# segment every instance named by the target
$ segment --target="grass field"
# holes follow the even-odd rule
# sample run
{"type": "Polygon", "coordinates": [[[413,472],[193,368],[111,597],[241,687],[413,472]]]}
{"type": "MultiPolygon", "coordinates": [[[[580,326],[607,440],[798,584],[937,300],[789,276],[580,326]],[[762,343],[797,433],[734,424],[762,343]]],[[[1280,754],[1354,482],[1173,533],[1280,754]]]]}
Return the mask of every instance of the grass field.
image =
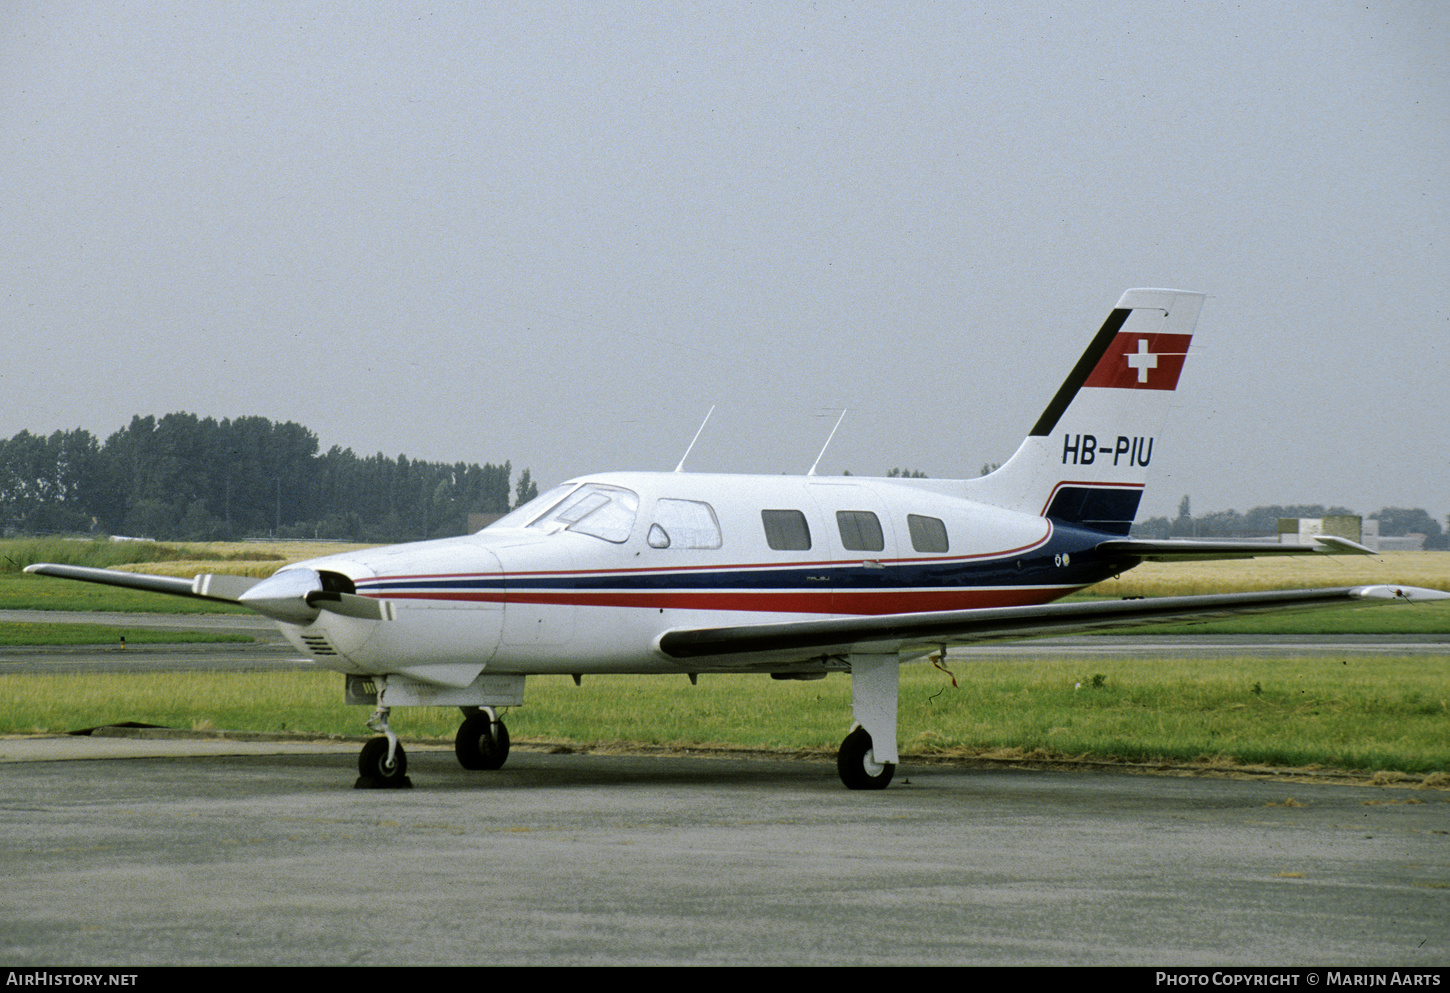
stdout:
{"type": "MultiPolygon", "coordinates": [[[[927,664],[904,667],[900,698],[900,741],[904,755],[1020,754],[1129,760],[1328,767],[1422,773],[1450,771],[1450,735],[1446,735],[1450,671],[1443,658],[1349,656],[1334,659],[1277,661],[1241,658],[1214,663],[1210,672],[1201,661],[1045,658],[1031,662],[963,664],[956,668],[960,688],[927,664]]],[[[840,674],[815,682],[779,682],[758,676],[703,676],[695,687],[682,677],[587,677],[579,688],[568,677],[531,677],[526,705],[508,714],[511,735],[520,741],[832,750],[841,742],[850,717],[850,681],[840,674]]],[[[341,676],[321,673],[209,675],[168,673],[151,675],[5,676],[0,705],[0,733],[57,732],[128,721],[183,728],[361,734],[368,709],[341,705],[341,676]]],[[[451,740],[459,722],[456,709],[409,709],[395,713],[394,727],[405,736],[451,740]]]]}
{"type": "Polygon", "coordinates": [[[1284,558],[1245,559],[1206,562],[1144,563],[1115,579],[1108,580],[1084,591],[1092,595],[1110,597],[1190,595],[1250,591],[1378,584],[1404,584],[1450,591],[1450,551],[1385,552],[1374,556],[1317,554],[1284,558]]]}

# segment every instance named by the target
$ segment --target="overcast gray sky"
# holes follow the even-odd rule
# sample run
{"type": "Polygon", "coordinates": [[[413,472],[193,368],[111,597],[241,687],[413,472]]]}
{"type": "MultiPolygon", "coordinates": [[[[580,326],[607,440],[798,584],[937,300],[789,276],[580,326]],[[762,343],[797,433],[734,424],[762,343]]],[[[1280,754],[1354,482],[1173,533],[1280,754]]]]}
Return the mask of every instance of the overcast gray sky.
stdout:
{"type": "Polygon", "coordinates": [[[1125,287],[1170,286],[1209,292],[1142,512],[1172,515],[1186,493],[1196,512],[1295,501],[1450,512],[1450,368],[1450,7],[1432,0],[1358,3],[815,3],[0,3],[0,436],[83,427],[104,439],[138,413],[297,420],[330,445],[430,460],[512,462],[546,485],[589,470],[673,468],[710,405],[719,406],[688,464],[694,471],[805,472],[842,407],[851,409],[818,471],[882,474],[895,465],[958,477],[1010,455],[1125,287]]]}

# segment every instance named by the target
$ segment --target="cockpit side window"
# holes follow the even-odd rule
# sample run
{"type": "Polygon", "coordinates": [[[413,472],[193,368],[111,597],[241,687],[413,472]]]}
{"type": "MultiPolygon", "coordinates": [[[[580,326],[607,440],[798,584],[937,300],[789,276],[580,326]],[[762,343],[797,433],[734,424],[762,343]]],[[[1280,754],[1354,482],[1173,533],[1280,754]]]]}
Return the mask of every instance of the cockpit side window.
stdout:
{"type": "Polygon", "coordinates": [[[648,534],[648,543],[655,548],[712,549],[722,547],[722,538],[718,522],[712,507],[704,502],[678,499],[662,498],[655,503],[654,520],[648,534]]]}

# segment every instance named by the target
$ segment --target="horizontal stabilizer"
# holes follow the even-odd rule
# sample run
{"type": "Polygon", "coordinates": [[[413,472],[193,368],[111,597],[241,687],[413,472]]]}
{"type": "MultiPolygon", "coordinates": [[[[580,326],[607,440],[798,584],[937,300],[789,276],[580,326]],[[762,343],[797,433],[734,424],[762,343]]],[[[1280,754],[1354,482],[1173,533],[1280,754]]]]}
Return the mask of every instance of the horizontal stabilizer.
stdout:
{"type": "Polygon", "coordinates": [[[762,667],[856,653],[913,652],[944,645],[968,644],[1149,626],[1159,623],[1205,620],[1237,614],[1332,606],[1352,602],[1413,602],[1450,599],[1450,593],[1418,587],[1379,585],[1335,588],[1062,603],[930,613],[863,616],[730,627],[668,630],[657,643],[661,653],[675,660],[711,659],[728,667],[734,658],[742,668],[762,667]]]}
{"type": "Polygon", "coordinates": [[[1334,536],[1314,536],[1319,545],[1287,544],[1270,541],[1246,541],[1113,539],[1097,544],[1096,550],[1106,555],[1128,555],[1147,561],[1198,561],[1309,554],[1375,554],[1373,550],[1350,540],[1334,536]]]}

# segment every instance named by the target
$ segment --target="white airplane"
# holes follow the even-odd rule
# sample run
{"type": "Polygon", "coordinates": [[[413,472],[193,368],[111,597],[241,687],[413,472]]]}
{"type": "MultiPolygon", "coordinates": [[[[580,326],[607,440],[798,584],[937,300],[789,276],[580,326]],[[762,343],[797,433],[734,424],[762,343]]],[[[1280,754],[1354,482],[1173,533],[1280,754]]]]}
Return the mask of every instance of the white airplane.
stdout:
{"type": "Polygon", "coordinates": [[[964,480],[627,472],[582,476],[560,485],[473,535],[343,553],[288,565],[264,580],[211,573],[185,579],[49,564],[31,565],[27,572],[241,604],[276,620],[286,637],[319,665],[346,674],[347,702],[376,704],[368,726],[381,733],[361,751],[359,786],[408,786],[405,752],[388,720],[392,706],[458,706],[465,716],[456,738],[457,759],[467,769],[498,769],[509,754],[509,736],[497,710],[522,704],[525,678],[535,674],[654,673],[768,673],[777,679],[817,679],[831,672],[850,672],[854,723],[838,752],[839,775],[849,789],[884,789],[897,763],[898,667],[957,645],[1222,614],[1346,602],[1439,599],[1450,593],[1407,587],[1380,586],[1054,604],[1055,600],[1150,560],[1228,558],[1275,554],[1369,552],[1353,542],[1324,535],[1313,547],[1252,542],[1138,540],[1128,537],[1151,461],[1164,452],[1156,437],[1178,381],[1204,295],[1167,289],[1132,289],[1124,294],[1012,459],[988,476],[964,480]]]}

